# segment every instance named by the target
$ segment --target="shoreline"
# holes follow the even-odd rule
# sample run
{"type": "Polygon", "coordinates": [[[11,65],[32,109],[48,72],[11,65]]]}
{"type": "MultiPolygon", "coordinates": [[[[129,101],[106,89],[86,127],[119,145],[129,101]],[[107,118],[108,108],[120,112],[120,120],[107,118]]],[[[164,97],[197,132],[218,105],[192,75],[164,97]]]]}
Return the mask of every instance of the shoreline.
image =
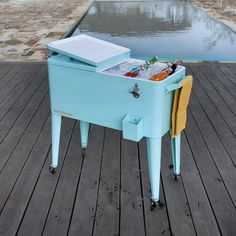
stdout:
{"type": "Polygon", "coordinates": [[[229,9],[230,9],[229,0],[224,1],[224,4],[220,5],[220,3],[213,2],[212,0],[208,1],[208,4],[207,4],[202,0],[192,0],[191,2],[204,11],[208,14],[216,19],[221,22],[229,28],[236,33],[236,2],[235,2],[233,7],[235,10],[235,14],[229,13],[231,12],[226,10],[229,9]]]}

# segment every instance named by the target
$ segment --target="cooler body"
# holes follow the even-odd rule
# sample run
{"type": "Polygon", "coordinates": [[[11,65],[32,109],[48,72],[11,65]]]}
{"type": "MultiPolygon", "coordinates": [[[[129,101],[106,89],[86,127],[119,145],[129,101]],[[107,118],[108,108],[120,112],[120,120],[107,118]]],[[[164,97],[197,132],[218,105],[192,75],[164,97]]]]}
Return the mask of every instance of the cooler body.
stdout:
{"type": "MultiPolygon", "coordinates": [[[[151,190],[152,209],[157,205],[162,206],[159,197],[160,179],[162,136],[171,129],[171,114],[174,89],[179,88],[180,82],[185,76],[185,68],[181,66],[178,67],[176,72],[162,81],[157,82],[148,80],[150,73],[149,69],[155,69],[155,67],[148,67],[148,70],[143,70],[144,74],[138,73],[139,78],[132,78],[123,75],[126,73],[145,65],[145,61],[130,58],[130,50],[126,48],[84,35],[77,36],[53,42],[48,45],[49,49],[60,54],[48,58],[48,69],[51,107],[52,129],[52,163],[50,167],[51,173],[54,173],[58,163],[61,123],[62,116],[80,120],[80,128],[82,153],[85,154],[88,141],[89,123],[95,124],[119,130],[123,132],[123,138],[135,141],[139,141],[143,137],[147,137],[147,153],[151,190]]],[[[171,139],[172,155],[174,169],[174,174],[177,176],[180,172],[180,136],[171,139]]],[[[163,65],[157,62],[156,65],[162,71],[163,65]]]]}
{"type": "Polygon", "coordinates": [[[48,59],[49,82],[50,90],[51,112],[63,116],[69,117],[87,122],[96,124],[123,131],[123,133],[127,133],[126,138],[137,141],[142,137],[157,138],[161,138],[164,134],[170,130],[173,92],[166,93],[167,86],[173,83],[179,82],[185,75],[185,68],[183,67],[163,81],[159,82],[133,78],[120,75],[110,74],[103,70],[98,70],[94,67],[79,61],[70,58],[66,56],[58,55],[48,59]],[[140,97],[135,98],[131,92],[135,85],[141,90],[140,97]]]}

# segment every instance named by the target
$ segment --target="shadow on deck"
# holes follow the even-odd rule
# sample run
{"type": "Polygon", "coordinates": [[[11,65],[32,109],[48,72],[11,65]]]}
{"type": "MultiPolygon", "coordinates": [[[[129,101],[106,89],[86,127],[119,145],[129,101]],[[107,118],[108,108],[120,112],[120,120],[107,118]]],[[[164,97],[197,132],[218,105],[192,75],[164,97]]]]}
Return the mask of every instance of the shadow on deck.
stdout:
{"type": "Polygon", "coordinates": [[[215,63],[187,64],[188,73],[194,75],[194,85],[190,103],[187,128],[182,135],[182,141],[181,166],[182,174],[178,181],[174,181],[172,170],[168,168],[171,163],[170,146],[168,134],[163,139],[161,185],[161,199],[166,204],[164,208],[150,212],[150,191],[147,167],[146,144],[144,139],[137,143],[121,139],[121,132],[93,125],[90,129],[89,144],[85,158],[81,155],[79,123],[67,118],[63,119],[60,152],[60,163],[55,175],[51,175],[48,169],[51,155],[51,140],[47,69],[46,64],[40,63],[0,63],[0,214],[0,234],[5,236],[12,235],[71,235],[130,235],[176,235],[236,235],[236,89],[236,64],[221,64],[215,63]]]}

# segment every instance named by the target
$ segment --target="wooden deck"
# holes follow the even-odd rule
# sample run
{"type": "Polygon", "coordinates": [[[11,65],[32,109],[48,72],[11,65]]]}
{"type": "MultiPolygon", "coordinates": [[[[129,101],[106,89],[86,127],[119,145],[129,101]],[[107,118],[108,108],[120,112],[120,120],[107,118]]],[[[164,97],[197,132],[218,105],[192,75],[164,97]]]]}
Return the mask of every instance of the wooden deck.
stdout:
{"type": "Polygon", "coordinates": [[[167,134],[163,140],[161,184],[161,199],[166,204],[164,208],[150,212],[150,193],[145,139],[137,143],[121,139],[121,132],[93,125],[90,129],[89,145],[86,156],[82,157],[80,144],[79,123],[69,119],[63,119],[60,155],[60,164],[55,175],[50,174],[48,168],[50,164],[51,150],[50,118],[47,73],[46,63],[0,63],[0,236],[7,236],[16,235],[27,236],[48,235],[52,236],[73,235],[79,236],[94,235],[110,236],[119,235],[135,236],[142,235],[173,235],[178,236],[205,235],[236,235],[236,64],[223,64],[213,63],[191,64],[187,65],[188,72],[194,76],[194,89],[191,97],[187,128],[182,135],[182,174],[176,183],[173,179],[172,171],[169,167],[171,162],[169,138],[167,134]]]}

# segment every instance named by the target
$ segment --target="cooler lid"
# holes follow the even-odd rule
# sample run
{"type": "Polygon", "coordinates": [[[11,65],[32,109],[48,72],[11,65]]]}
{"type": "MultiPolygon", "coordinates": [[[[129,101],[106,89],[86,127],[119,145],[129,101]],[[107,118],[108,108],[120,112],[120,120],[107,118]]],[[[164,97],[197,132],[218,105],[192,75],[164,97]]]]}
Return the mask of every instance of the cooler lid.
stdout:
{"type": "Polygon", "coordinates": [[[116,57],[118,62],[121,56],[123,59],[125,55],[130,56],[130,49],[111,43],[89,36],[85,35],[80,35],[72,37],[55,41],[48,44],[48,49],[55,52],[66,55],[70,57],[81,61],[97,67],[105,63],[109,62],[109,60],[113,61],[113,64],[116,57]]]}

